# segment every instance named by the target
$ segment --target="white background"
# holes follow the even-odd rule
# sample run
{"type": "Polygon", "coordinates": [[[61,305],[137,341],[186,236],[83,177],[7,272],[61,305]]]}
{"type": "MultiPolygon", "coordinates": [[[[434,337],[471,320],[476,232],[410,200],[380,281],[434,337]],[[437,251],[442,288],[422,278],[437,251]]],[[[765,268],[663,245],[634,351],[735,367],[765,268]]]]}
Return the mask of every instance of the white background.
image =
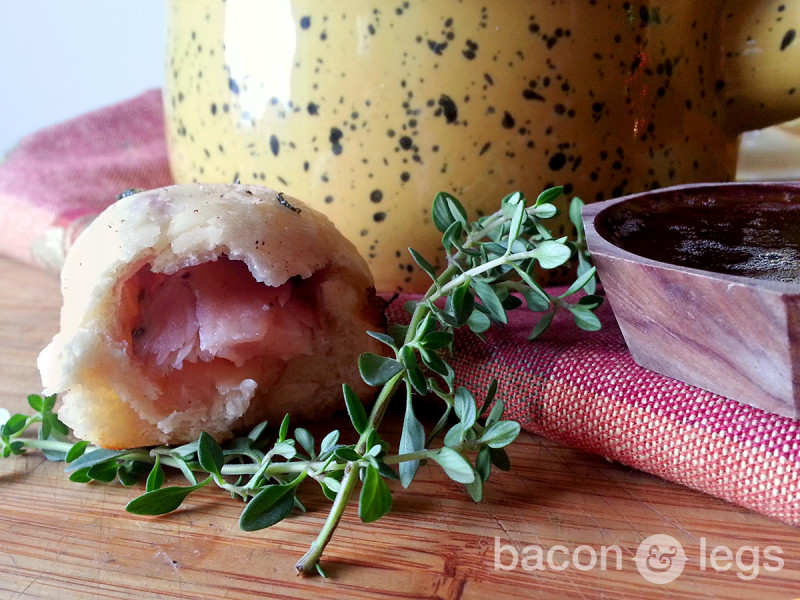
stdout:
{"type": "Polygon", "coordinates": [[[148,89],[161,86],[164,69],[164,55],[166,0],[9,0],[2,3],[0,14],[0,158],[24,135],[89,111],[135,96],[148,89]]]}

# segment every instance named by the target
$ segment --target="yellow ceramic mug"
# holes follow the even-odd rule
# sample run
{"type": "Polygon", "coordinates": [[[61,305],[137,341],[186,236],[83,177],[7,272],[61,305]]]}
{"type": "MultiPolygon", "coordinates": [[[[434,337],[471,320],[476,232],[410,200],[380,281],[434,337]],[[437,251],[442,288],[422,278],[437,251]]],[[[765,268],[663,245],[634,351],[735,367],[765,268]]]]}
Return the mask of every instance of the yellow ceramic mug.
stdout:
{"type": "MultiPolygon", "coordinates": [[[[325,211],[368,258],[380,291],[419,290],[427,286],[427,276],[413,266],[406,249],[410,245],[427,256],[435,256],[440,239],[430,222],[429,209],[434,193],[446,190],[462,200],[475,215],[495,210],[502,196],[517,189],[532,197],[546,187],[557,184],[588,202],[677,183],[728,180],[734,177],[739,133],[800,115],[800,1],[655,0],[635,3],[616,0],[497,1],[451,0],[337,0],[171,0],[169,47],[165,99],[172,170],[178,181],[260,182],[294,195],[325,211]]],[[[569,222],[562,218],[557,227],[565,231],[569,222]]]]}

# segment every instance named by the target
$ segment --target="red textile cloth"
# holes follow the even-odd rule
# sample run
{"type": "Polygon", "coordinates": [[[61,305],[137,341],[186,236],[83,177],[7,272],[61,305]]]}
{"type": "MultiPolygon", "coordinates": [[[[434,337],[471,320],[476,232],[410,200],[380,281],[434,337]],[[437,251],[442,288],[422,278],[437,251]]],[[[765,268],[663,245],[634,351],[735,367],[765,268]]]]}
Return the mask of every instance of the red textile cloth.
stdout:
{"type": "MultiPolygon", "coordinates": [[[[544,336],[531,343],[526,339],[538,317],[533,312],[511,312],[508,326],[487,331],[485,343],[469,333],[457,332],[452,362],[458,382],[480,398],[495,377],[498,381],[498,395],[506,402],[506,416],[519,421],[525,430],[695,489],[794,525],[800,525],[800,422],[733,401],[637,366],[628,349],[607,302],[597,311],[603,326],[599,332],[589,333],[577,329],[569,314],[558,314],[544,336]]],[[[390,320],[402,320],[401,308],[395,303],[390,309],[390,320]]]]}
{"type": "MultiPolygon", "coordinates": [[[[599,309],[603,330],[588,334],[577,329],[566,314],[556,318],[544,337],[531,343],[526,338],[537,316],[526,312],[512,313],[509,326],[489,331],[485,344],[469,333],[457,333],[454,362],[458,382],[480,396],[495,376],[510,417],[518,419],[526,430],[693,488],[795,525],[800,525],[800,421],[774,415],[710,393],[644,369],[634,363],[608,305],[599,309]]],[[[157,187],[170,184],[160,92],[155,89],[129,101],[84,116],[36,134],[22,141],[0,166],[0,252],[35,265],[58,271],[65,251],[83,225],[125,189],[157,187]]],[[[404,320],[400,301],[390,305],[389,320],[404,320]]]]}
{"type": "Polygon", "coordinates": [[[105,108],[35,133],[21,141],[0,165],[0,253],[57,272],[69,246],[83,227],[122,192],[131,188],[151,189],[171,183],[164,132],[164,119],[160,90],[151,90],[131,100],[105,108]]]}

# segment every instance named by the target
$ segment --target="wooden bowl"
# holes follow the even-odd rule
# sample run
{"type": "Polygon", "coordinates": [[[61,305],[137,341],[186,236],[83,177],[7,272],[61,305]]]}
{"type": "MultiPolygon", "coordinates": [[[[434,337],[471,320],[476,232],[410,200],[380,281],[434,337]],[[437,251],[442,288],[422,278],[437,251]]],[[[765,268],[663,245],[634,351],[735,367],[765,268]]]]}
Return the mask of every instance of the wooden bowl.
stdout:
{"type": "Polygon", "coordinates": [[[672,187],[587,205],[583,216],[587,241],[605,291],[634,360],[641,366],[721,395],[785,416],[800,417],[800,182],[696,184],[672,187]]]}

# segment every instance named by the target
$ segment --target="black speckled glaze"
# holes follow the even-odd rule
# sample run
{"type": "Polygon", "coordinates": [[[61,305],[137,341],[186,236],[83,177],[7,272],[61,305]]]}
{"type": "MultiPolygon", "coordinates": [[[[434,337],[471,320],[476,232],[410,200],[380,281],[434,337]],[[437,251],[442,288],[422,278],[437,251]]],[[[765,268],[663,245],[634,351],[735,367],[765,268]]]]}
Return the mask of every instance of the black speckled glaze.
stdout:
{"type": "MultiPolygon", "coordinates": [[[[734,176],[738,133],[800,114],[800,97],[794,87],[800,78],[776,77],[775,65],[792,65],[783,71],[800,74],[799,9],[789,2],[667,0],[647,2],[576,0],[482,2],[462,0],[367,0],[266,2],[259,5],[213,0],[172,0],[165,102],[173,172],[178,181],[240,181],[264,183],[323,209],[369,260],[380,291],[419,290],[427,287],[428,277],[415,267],[406,250],[407,245],[434,257],[440,241],[428,218],[433,194],[443,189],[462,199],[476,215],[493,211],[504,194],[519,189],[530,197],[555,184],[589,202],[678,183],[729,180],[734,176]]],[[[563,217],[554,225],[557,233],[566,232],[569,222],[563,217]]]]}

